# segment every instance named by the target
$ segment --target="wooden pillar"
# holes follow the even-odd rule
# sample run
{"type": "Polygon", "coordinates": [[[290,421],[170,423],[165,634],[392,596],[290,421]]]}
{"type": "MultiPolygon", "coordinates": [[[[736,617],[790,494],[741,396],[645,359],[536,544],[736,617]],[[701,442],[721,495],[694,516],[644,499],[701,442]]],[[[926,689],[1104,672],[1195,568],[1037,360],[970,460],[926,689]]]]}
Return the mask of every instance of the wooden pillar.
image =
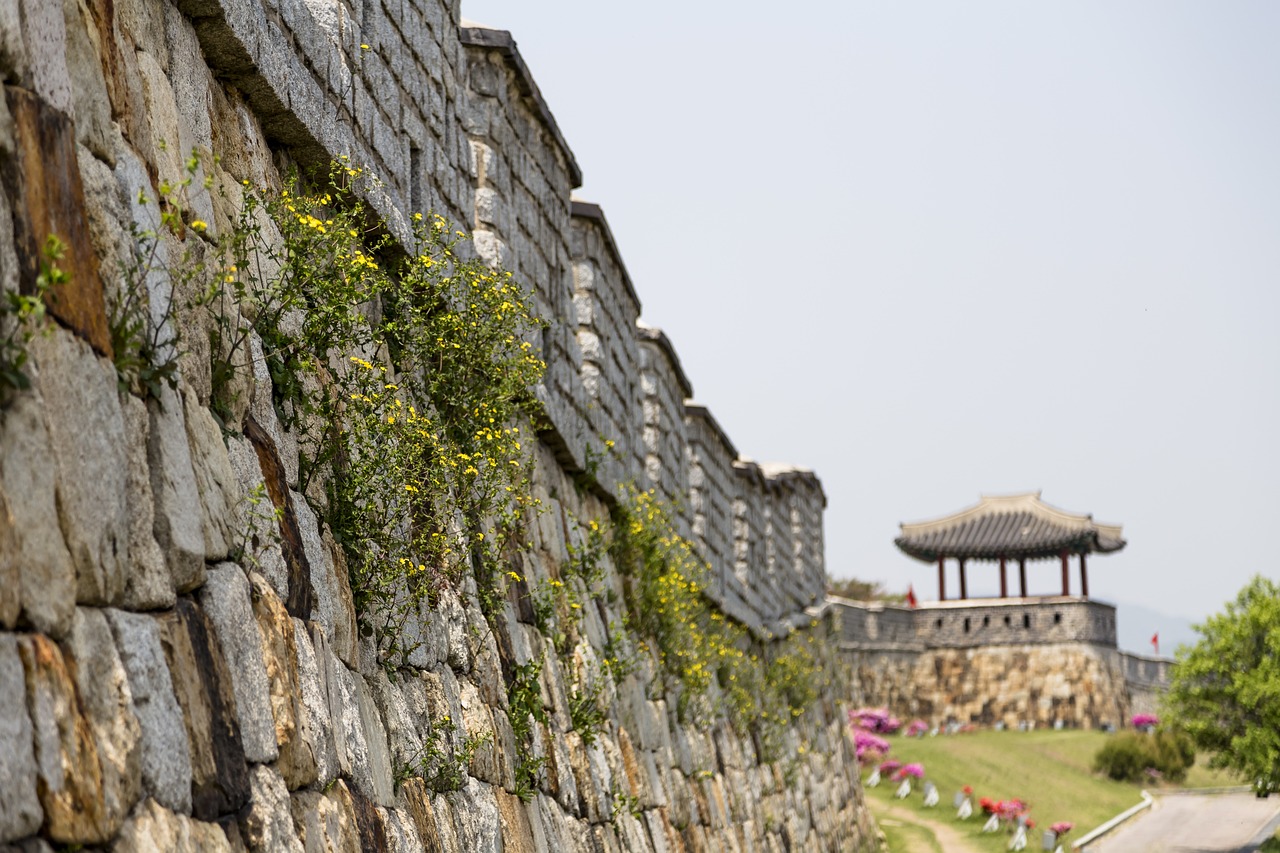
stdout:
{"type": "Polygon", "coordinates": [[[1060,551],[1062,583],[1062,596],[1069,596],[1068,552],[1066,549],[1060,551]]]}
{"type": "Polygon", "coordinates": [[[938,578],[939,600],[946,601],[945,588],[945,555],[939,555],[938,560],[938,578]]]}
{"type": "Polygon", "coordinates": [[[1019,557],[1019,573],[1021,597],[1026,599],[1027,595],[1026,564],[1026,557],[1019,557]]]}
{"type": "Polygon", "coordinates": [[[1006,559],[1004,555],[1001,555],[999,559],[1000,575],[1000,596],[1002,599],[1008,597],[1006,572],[1006,559]]]}
{"type": "Polygon", "coordinates": [[[960,597],[962,600],[967,599],[967,589],[965,563],[964,558],[959,558],[960,590],[960,597]]]}
{"type": "Polygon", "coordinates": [[[1088,587],[1087,575],[1086,554],[1082,551],[1079,556],[1080,566],[1081,589],[1083,597],[1088,598],[1089,594],[1088,587]]]}

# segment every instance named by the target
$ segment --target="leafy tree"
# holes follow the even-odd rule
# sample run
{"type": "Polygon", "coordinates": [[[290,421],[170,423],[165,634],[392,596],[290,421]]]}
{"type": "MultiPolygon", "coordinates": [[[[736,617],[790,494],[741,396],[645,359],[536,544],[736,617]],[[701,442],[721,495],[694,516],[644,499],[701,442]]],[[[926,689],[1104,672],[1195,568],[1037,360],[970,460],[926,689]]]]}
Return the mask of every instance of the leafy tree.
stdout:
{"type": "Polygon", "coordinates": [[[1280,584],[1256,575],[1224,612],[1195,627],[1201,638],[1194,647],[1179,649],[1166,702],[1168,714],[1191,735],[1196,745],[1212,753],[1211,766],[1236,770],[1254,783],[1260,796],[1280,788],[1280,584]]]}

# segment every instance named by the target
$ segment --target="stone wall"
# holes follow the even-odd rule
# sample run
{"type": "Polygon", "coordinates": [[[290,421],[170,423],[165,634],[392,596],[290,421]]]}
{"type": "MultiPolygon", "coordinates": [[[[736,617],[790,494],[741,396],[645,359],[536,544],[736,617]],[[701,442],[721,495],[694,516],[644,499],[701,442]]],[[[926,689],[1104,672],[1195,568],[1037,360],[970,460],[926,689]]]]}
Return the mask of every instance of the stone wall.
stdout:
{"type": "Polygon", "coordinates": [[[1051,598],[997,600],[978,602],[924,602],[915,612],[918,635],[926,646],[955,648],[1000,645],[1048,644],[1066,642],[1088,643],[1115,647],[1115,607],[1101,602],[1075,598],[1055,597],[1051,598]]]}
{"type": "Polygon", "coordinates": [[[1115,646],[1115,609],[1105,603],[1076,598],[1055,597],[1038,599],[985,600],[926,603],[916,608],[832,599],[832,611],[855,703],[889,707],[895,714],[943,723],[1060,725],[1091,728],[1126,725],[1132,714],[1153,710],[1168,681],[1169,661],[1120,653],[1115,646]]]}
{"type": "Polygon", "coordinates": [[[138,850],[610,850],[858,849],[878,846],[860,791],[837,695],[826,697],[787,733],[784,760],[763,762],[754,742],[725,724],[697,726],[681,719],[663,689],[652,653],[632,643],[635,672],[601,684],[608,715],[591,744],[574,728],[567,698],[613,649],[612,626],[621,621],[622,580],[605,558],[604,592],[586,610],[580,637],[566,653],[534,626],[529,589],[560,574],[588,522],[605,522],[622,485],[652,487],[676,506],[678,524],[701,544],[713,568],[713,597],[763,643],[798,629],[828,638],[835,625],[822,619],[822,488],[811,472],[745,463],[706,410],[688,405],[692,391],[669,340],[637,322],[641,306],[600,208],[569,200],[580,172],[509,33],[464,26],[450,0],[0,0],[0,291],[31,290],[43,236],[57,234],[70,246],[49,332],[29,343],[31,384],[0,414],[0,841],[138,850]],[[208,323],[163,273],[144,280],[157,323],[172,322],[183,334],[177,389],[147,401],[118,390],[105,306],[120,300],[129,223],[152,227],[159,183],[178,179],[191,150],[201,163],[188,204],[208,228],[162,244],[161,261],[204,250],[236,220],[240,185],[278,187],[286,170],[344,158],[382,181],[367,200],[400,238],[413,211],[436,210],[470,231],[480,257],[513,270],[536,294],[548,373],[537,393],[550,421],[537,446],[533,489],[545,508],[513,566],[522,578],[496,618],[481,613],[474,579],[466,578],[405,628],[421,643],[393,681],[360,634],[341,550],[299,478],[297,439],[278,418],[259,341],[251,340],[234,412],[220,424],[212,415],[208,323]],[[515,741],[506,686],[513,668],[543,658],[539,687],[548,717],[527,757],[515,741]],[[400,772],[432,749],[464,764],[457,790],[437,791],[400,772]],[[248,560],[244,543],[262,529],[250,495],[269,496],[279,539],[248,560]],[[516,797],[515,766],[526,757],[542,761],[534,789],[516,797]]]}
{"type": "Polygon", "coordinates": [[[859,703],[885,707],[906,720],[919,717],[936,724],[949,723],[1016,726],[1023,724],[1092,728],[1124,725],[1130,717],[1131,702],[1114,652],[1084,644],[973,647],[956,649],[931,649],[920,653],[848,651],[846,657],[859,703]]]}

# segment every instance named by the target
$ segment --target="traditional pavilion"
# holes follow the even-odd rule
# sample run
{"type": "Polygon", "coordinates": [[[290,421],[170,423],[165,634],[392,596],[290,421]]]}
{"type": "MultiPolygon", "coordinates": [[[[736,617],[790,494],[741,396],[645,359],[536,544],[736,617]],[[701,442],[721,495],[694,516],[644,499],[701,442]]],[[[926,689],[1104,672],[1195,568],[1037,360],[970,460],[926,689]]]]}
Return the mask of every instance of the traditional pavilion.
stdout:
{"type": "Polygon", "coordinates": [[[1078,555],[1081,594],[1088,598],[1086,555],[1093,553],[1112,553],[1125,547],[1120,525],[1105,525],[1093,521],[1092,516],[1069,513],[1042,502],[1038,492],[1010,495],[983,495],[978,504],[950,515],[928,521],[900,525],[902,535],[894,543],[910,557],[938,565],[939,600],[946,600],[946,560],[958,560],[960,599],[967,599],[966,563],[971,560],[998,562],[1000,573],[1000,597],[1008,598],[1006,567],[1007,561],[1017,561],[1019,568],[1020,595],[1027,598],[1026,560],[1060,559],[1061,565],[1062,596],[1070,596],[1068,564],[1070,555],[1078,555]]]}

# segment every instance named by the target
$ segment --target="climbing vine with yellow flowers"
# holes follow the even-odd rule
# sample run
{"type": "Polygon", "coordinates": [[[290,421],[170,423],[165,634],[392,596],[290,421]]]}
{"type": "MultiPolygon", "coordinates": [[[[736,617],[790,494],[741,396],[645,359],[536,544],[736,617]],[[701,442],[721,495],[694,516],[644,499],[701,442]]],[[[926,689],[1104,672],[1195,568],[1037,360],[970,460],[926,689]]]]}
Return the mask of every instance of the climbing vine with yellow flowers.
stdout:
{"type": "Polygon", "coordinates": [[[719,704],[734,727],[754,736],[763,760],[779,757],[784,732],[818,699],[825,678],[812,651],[819,623],[779,641],[754,636],[741,624],[726,616],[707,595],[710,568],[691,542],[678,534],[669,508],[652,491],[634,493],[614,509],[611,556],[625,579],[629,624],[644,644],[652,643],[668,686],[677,691],[679,713],[690,718],[713,717],[719,704]]]}
{"type": "Polygon", "coordinates": [[[228,414],[236,409],[236,377],[251,358],[256,334],[280,419],[299,438],[300,488],[320,510],[344,552],[362,634],[373,637],[386,666],[404,664],[416,643],[402,628],[466,572],[497,574],[502,551],[529,506],[530,426],[538,416],[532,392],[545,370],[535,345],[541,328],[528,295],[510,276],[468,256],[466,239],[440,216],[413,214],[407,236],[397,242],[352,187],[364,179],[358,170],[339,167],[313,192],[294,179],[276,193],[246,191],[238,223],[225,241],[220,271],[203,301],[218,319],[212,339],[215,410],[228,414]]]}

